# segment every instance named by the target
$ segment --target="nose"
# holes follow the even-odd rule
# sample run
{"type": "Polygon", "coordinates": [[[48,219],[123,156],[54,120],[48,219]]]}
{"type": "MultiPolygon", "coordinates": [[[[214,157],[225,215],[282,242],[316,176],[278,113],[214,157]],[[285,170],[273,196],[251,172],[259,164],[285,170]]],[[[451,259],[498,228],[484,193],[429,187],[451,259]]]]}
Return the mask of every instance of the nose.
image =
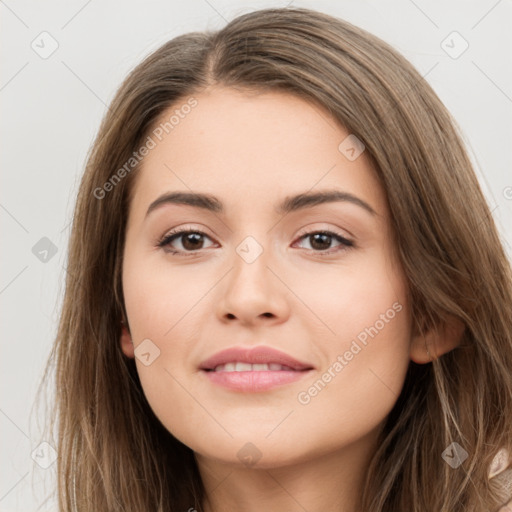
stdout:
{"type": "Polygon", "coordinates": [[[280,276],[274,267],[277,266],[271,262],[268,254],[265,250],[254,261],[248,262],[238,254],[234,254],[232,269],[223,281],[223,285],[218,289],[217,315],[222,322],[227,323],[237,321],[244,325],[255,325],[265,321],[265,325],[276,324],[286,321],[290,314],[288,299],[291,293],[286,286],[284,276],[280,276]]]}

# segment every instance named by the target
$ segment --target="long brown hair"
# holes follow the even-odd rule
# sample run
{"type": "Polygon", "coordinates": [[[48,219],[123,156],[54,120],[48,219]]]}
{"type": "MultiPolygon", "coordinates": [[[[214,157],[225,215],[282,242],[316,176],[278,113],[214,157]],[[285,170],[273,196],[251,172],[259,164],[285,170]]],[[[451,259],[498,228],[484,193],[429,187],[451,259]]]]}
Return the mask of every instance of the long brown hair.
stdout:
{"type": "Polygon", "coordinates": [[[55,363],[56,400],[46,439],[53,439],[53,428],[58,419],[57,495],[60,511],[162,511],[201,510],[205,494],[193,452],[170,434],[153,414],[141,387],[134,360],[123,356],[120,345],[120,321],[125,318],[121,270],[128,205],[139,163],[125,167],[169,106],[184,104],[207,87],[218,84],[248,91],[283,90],[323,107],[350,133],[356,135],[364,144],[388,198],[395,246],[407,279],[414,329],[421,333],[440,325],[450,315],[464,323],[465,329],[460,346],[430,363],[420,365],[411,361],[402,391],[387,420],[378,448],[368,469],[362,500],[364,512],[492,511],[510,498],[510,488],[487,478],[491,460],[501,447],[512,453],[512,272],[490,212],[452,117],[428,84],[405,58],[383,41],[358,27],[320,12],[299,8],[259,10],[236,18],[219,31],[189,33],[169,41],[146,58],[126,78],[109,107],[90,152],[78,194],[70,239],[65,291],[58,333],[44,373],[47,380],[55,363]],[[441,453],[455,441],[468,452],[468,458],[456,470],[444,461],[441,453]]]}

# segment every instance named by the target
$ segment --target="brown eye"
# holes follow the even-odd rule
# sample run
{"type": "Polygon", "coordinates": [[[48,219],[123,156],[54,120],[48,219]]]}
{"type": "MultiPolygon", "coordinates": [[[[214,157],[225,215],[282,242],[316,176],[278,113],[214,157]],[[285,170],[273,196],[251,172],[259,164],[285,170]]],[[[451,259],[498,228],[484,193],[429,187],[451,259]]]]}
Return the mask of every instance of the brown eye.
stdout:
{"type": "Polygon", "coordinates": [[[183,247],[187,250],[194,250],[202,248],[204,241],[202,239],[203,235],[199,233],[193,232],[180,235],[181,237],[183,247]]]}
{"type": "MultiPolygon", "coordinates": [[[[351,241],[334,232],[328,231],[317,231],[304,234],[300,238],[300,240],[309,240],[311,249],[315,252],[323,252],[329,249],[333,241],[337,241],[342,248],[338,250],[343,250],[354,245],[351,241]]],[[[326,254],[330,254],[338,251],[331,251],[326,254]]]]}
{"type": "Polygon", "coordinates": [[[158,246],[174,254],[177,254],[185,252],[193,252],[204,248],[204,237],[209,238],[206,234],[200,231],[181,229],[172,232],[165,236],[158,244],[158,246]],[[176,241],[181,241],[182,248],[175,250],[173,244],[176,241]]]}
{"type": "MultiPolygon", "coordinates": [[[[193,255],[196,251],[207,248],[204,246],[205,238],[212,239],[201,231],[188,229],[184,229],[177,229],[167,234],[157,245],[165,251],[175,255],[182,255],[184,256],[193,255]],[[175,242],[181,242],[181,247],[176,247],[175,242]]],[[[302,235],[298,240],[309,240],[310,246],[309,250],[319,255],[327,255],[344,250],[354,246],[353,242],[334,232],[328,231],[314,231],[302,235]],[[338,248],[333,250],[329,250],[333,242],[338,242],[338,248]]]]}

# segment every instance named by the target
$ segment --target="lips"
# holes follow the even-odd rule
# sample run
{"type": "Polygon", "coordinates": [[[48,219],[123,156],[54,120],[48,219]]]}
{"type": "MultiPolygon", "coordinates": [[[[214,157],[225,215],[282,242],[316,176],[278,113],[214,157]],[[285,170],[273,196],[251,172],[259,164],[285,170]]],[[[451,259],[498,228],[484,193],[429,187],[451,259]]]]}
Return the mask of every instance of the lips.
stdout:
{"type": "Polygon", "coordinates": [[[277,364],[288,367],[295,371],[303,371],[313,369],[313,365],[298,360],[285,353],[270,347],[261,346],[253,348],[234,347],[224,350],[215,354],[201,363],[199,369],[207,371],[213,371],[217,366],[237,362],[252,364],[277,364]]]}

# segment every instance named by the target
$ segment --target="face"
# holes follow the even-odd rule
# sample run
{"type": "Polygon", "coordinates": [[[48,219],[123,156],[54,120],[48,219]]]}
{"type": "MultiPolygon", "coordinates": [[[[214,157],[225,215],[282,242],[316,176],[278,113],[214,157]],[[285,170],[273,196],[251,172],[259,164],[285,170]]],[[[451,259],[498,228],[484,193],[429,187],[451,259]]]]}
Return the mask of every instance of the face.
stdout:
{"type": "MultiPolygon", "coordinates": [[[[247,456],[261,467],[297,462],[354,446],[376,433],[398,398],[410,359],[410,326],[406,284],[399,264],[394,258],[387,201],[364,150],[358,157],[359,148],[326,111],[289,94],[279,92],[250,94],[226,88],[215,88],[193,96],[197,102],[149,152],[137,177],[128,218],[123,266],[123,289],[131,338],[124,332],[120,343],[126,356],[134,357],[143,389],[151,408],[168,431],[202,457],[237,464],[247,463],[247,456]],[[227,387],[199,366],[217,352],[230,348],[272,347],[305,364],[310,370],[285,373],[291,378],[268,388],[227,387]],[[158,199],[175,192],[205,194],[221,203],[214,209],[158,199]],[[311,201],[290,199],[298,195],[341,191],[337,199],[311,201]]],[[[181,104],[172,107],[163,117],[166,121],[181,104]]],[[[266,377],[254,369],[253,382],[266,377]]],[[[276,379],[277,370],[266,373],[276,379]]]]}

